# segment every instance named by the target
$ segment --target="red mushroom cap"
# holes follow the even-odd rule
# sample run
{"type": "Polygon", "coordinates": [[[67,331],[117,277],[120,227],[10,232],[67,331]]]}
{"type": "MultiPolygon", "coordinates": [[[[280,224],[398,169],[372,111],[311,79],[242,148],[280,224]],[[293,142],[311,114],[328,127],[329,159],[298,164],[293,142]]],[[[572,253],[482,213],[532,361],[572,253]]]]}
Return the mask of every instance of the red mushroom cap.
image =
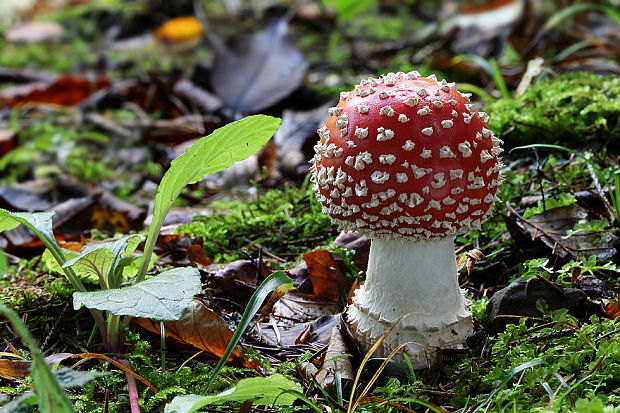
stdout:
{"type": "Polygon", "coordinates": [[[318,131],[320,138],[313,161],[315,192],[324,210],[342,230],[354,230],[372,236],[380,235],[418,239],[440,238],[466,232],[478,228],[488,215],[503,177],[499,173],[503,165],[498,157],[500,142],[487,127],[488,115],[477,111],[466,95],[457,92],[455,85],[431,76],[424,78],[416,72],[387,74],[379,79],[371,78],[362,82],[351,92],[341,94],[341,102],[331,109],[327,125],[318,131]]]}

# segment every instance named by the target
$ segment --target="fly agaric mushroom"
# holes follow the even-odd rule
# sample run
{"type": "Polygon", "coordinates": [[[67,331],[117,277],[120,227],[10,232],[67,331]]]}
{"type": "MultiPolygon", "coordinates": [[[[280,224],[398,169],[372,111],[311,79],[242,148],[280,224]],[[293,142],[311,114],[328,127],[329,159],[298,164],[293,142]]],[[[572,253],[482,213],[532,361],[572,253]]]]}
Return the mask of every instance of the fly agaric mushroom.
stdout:
{"type": "Polygon", "coordinates": [[[472,319],[467,300],[459,287],[454,246],[454,236],[479,228],[490,214],[501,180],[500,142],[487,127],[488,115],[476,110],[468,95],[458,92],[454,84],[410,72],[387,75],[362,81],[352,92],[342,92],[340,103],[329,110],[330,116],[325,127],[318,130],[320,137],[312,163],[314,190],[324,210],[342,230],[356,231],[372,238],[366,281],[356,293],[346,315],[349,324],[363,350],[367,351],[392,324],[402,318],[401,325],[389,334],[377,351],[379,357],[385,357],[400,344],[414,341],[404,349],[416,368],[426,367],[428,359],[434,363],[438,349],[461,348],[472,329],[472,319]]]}

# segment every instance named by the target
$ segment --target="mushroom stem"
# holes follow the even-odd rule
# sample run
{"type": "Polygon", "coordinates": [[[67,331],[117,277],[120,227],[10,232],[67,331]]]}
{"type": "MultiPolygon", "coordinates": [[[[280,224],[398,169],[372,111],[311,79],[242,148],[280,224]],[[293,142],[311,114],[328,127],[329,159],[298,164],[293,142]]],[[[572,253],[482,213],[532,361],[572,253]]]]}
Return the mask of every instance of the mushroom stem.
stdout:
{"type": "Polygon", "coordinates": [[[357,291],[347,312],[347,317],[363,350],[367,352],[391,324],[402,318],[400,324],[385,339],[375,355],[379,357],[385,357],[400,344],[407,342],[419,343],[407,346],[405,350],[415,368],[427,367],[427,357],[431,364],[435,362],[438,349],[461,348],[472,329],[472,318],[468,306],[469,302],[459,288],[453,239],[449,237],[435,241],[406,241],[398,239],[376,237],[372,241],[365,285],[357,291]]]}

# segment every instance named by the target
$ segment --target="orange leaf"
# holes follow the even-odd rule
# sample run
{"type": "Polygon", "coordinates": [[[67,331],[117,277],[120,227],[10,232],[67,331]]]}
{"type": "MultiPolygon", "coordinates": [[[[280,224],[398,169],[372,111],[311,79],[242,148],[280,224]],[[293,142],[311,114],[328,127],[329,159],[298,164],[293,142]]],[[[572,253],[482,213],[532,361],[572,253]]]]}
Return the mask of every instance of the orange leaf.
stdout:
{"type": "Polygon", "coordinates": [[[324,249],[320,249],[303,254],[308,269],[313,288],[314,298],[322,299],[338,303],[343,295],[343,290],[345,283],[345,279],[340,269],[331,252],[324,249]]]}
{"type": "MultiPolygon", "coordinates": [[[[219,315],[207,307],[201,299],[193,299],[184,315],[180,320],[165,322],[165,331],[166,337],[170,338],[180,343],[189,345],[206,351],[218,357],[222,356],[228,344],[232,338],[233,332],[219,315]]],[[[141,327],[156,334],[160,335],[160,327],[159,323],[148,319],[138,318],[134,320],[141,327]]],[[[243,354],[238,348],[233,351],[230,361],[234,358],[243,358],[243,354]]],[[[253,361],[246,361],[245,366],[257,369],[258,365],[253,361]]]]}
{"type": "Polygon", "coordinates": [[[610,301],[605,308],[605,311],[608,316],[613,319],[613,318],[620,317],[620,299],[616,297],[616,299],[610,301]]]}
{"type": "Polygon", "coordinates": [[[198,264],[202,266],[208,266],[211,262],[211,260],[205,257],[203,249],[201,245],[197,244],[193,244],[188,247],[186,251],[187,257],[192,263],[198,264]]]}
{"type": "Polygon", "coordinates": [[[69,106],[80,103],[96,91],[110,86],[109,80],[102,78],[92,81],[76,76],[65,75],[59,77],[49,84],[42,84],[38,83],[33,85],[20,86],[15,88],[4,89],[0,95],[0,102],[12,107],[18,104],[23,104],[31,102],[62,105],[69,106]]]}

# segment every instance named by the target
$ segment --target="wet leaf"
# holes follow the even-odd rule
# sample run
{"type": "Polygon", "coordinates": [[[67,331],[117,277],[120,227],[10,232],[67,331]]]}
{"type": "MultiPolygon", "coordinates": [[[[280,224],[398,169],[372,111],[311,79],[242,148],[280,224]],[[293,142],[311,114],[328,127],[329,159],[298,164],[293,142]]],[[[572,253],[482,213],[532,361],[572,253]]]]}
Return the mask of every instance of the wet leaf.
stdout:
{"type": "Polygon", "coordinates": [[[29,375],[30,371],[31,361],[23,360],[13,360],[1,358],[0,361],[0,377],[6,379],[11,380],[16,377],[25,377],[29,375]]]}
{"type": "MultiPolygon", "coordinates": [[[[197,298],[191,301],[183,317],[175,321],[168,321],[164,323],[166,337],[181,343],[189,345],[205,351],[218,357],[223,355],[228,344],[233,336],[233,332],[219,315],[207,307],[201,299],[197,298]]],[[[141,327],[156,334],[160,335],[160,324],[151,320],[143,318],[138,318],[134,321],[141,327]]],[[[243,354],[237,347],[229,358],[229,361],[235,358],[242,358],[243,354]]]]}
{"type": "Polygon", "coordinates": [[[253,113],[270,106],[278,102],[299,87],[302,83],[307,66],[302,54],[286,40],[287,24],[284,20],[276,20],[263,32],[254,35],[237,38],[230,45],[221,47],[217,50],[212,71],[211,85],[216,93],[233,113],[253,113]]]}
{"type": "Polygon", "coordinates": [[[6,154],[17,146],[17,135],[18,137],[17,131],[13,130],[0,130],[0,157],[6,154]]]}
{"type": "Polygon", "coordinates": [[[197,244],[193,244],[188,247],[186,251],[188,259],[193,263],[198,264],[202,266],[208,266],[211,262],[211,260],[205,257],[204,252],[202,245],[197,244]]]}

